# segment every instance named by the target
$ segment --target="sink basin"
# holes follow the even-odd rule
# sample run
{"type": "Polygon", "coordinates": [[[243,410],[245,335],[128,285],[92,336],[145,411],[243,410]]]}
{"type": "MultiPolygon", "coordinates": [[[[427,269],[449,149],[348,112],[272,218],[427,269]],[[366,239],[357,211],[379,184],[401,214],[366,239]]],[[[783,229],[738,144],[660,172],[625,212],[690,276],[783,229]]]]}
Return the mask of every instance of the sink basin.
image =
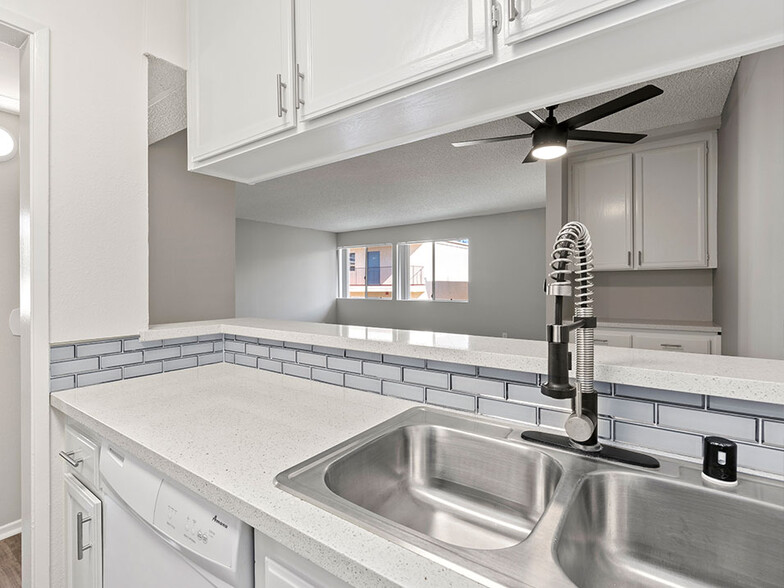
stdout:
{"type": "Polygon", "coordinates": [[[580,588],[616,586],[632,587],[675,586],[784,587],[784,504],[765,502],[719,490],[648,476],[614,472],[588,476],[579,484],[556,540],[556,558],[568,577],[580,588]]]}
{"type": "Polygon", "coordinates": [[[325,472],[325,485],[338,496],[380,516],[445,543],[465,548],[489,550],[510,547],[526,539],[550,502],[561,475],[561,469],[552,457],[524,446],[440,426],[421,424],[397,428],[358,448],[331,464],[325,472]]]}

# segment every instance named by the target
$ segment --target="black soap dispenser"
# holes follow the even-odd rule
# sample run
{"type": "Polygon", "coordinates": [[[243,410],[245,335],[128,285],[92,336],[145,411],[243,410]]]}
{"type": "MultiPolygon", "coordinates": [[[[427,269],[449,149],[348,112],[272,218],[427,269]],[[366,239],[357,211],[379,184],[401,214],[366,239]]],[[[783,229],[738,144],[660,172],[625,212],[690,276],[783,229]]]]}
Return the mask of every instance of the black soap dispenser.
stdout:
{"type": "Polygon", "coordinates": [[[737,485],[737,444],[727,439],[715,436],[704,437],[703,448],[703,469],[702,476],[707,482],[727,487],[733,487],[737,485]]]}

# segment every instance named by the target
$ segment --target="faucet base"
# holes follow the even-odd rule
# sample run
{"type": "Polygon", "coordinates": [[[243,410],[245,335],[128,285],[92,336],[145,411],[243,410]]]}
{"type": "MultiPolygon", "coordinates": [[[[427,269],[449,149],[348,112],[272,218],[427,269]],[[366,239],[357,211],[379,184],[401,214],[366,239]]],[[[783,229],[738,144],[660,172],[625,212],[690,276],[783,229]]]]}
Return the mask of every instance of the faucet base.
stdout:
{"type": "Polygon", "coordinates": [[[648,468],[658,468],[660,465],[658,460],[645,454],[612,446],[602,446],[596,451],[587,451],[577,448],[567,436],[551,434],[538,431],[524,431],[521,436],[523,440],[555,447],[587,457],[595,457],[626,464],[648,468]]]}

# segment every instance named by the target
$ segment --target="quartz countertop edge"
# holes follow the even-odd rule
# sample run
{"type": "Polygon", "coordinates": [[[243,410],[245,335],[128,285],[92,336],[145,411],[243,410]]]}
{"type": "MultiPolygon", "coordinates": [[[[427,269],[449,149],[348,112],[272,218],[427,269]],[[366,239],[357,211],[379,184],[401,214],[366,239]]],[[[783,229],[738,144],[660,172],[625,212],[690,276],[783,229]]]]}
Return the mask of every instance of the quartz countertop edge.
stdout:
{"type": "Polygon", "coordinates": [[[276,474],[416,405],[403,400],[226,364],[221,364],[53,393],[50,404],[69,418],[182,485],[353,586],[398,586],[471,587],[479,585],[471,578],[395,544],[274,486],[273,480],[276,474]]]}
{"type": "MultiPolygon", "coordinates": [[[[141,333],[141,340],[146,341],[218,333],[253,337],[450,362],[538,373],[547,373],[547,343],[542,341],[330,324],[253,318],[238,318],[152,326],[141,333]]],[[[595,348],[595,380],[622,384],[778,404],[784,404],[784,361],[776,360],[637,349],[606,347],[595,348]]]]}

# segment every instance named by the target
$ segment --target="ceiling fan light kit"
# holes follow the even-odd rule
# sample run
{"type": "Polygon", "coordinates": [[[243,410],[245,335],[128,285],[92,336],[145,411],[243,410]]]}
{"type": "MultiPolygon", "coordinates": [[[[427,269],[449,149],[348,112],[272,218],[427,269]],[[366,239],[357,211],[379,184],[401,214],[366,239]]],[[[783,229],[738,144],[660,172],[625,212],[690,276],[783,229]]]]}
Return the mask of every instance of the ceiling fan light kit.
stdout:
{"type": "Polygon", "coordinates": [[[653,85],[649,84],[570,118],[559,123],[554,114],[557,105],[548,107],[549,114],[547,118],[543,119],[533,111],[519,114],[516,117],[533,128],[533,133],[478,139],[452,143],[455,148],[495,142],[532,138],[532,148],[522,163],[534,162],[543,159],[553,159],[563,156],[567,151],[567,143],[569,139],[582,141],[629,144],[637,142],[647,136],[644,134],[583,130],[579,128],[663,94],[663,90],[653,85]]]}

